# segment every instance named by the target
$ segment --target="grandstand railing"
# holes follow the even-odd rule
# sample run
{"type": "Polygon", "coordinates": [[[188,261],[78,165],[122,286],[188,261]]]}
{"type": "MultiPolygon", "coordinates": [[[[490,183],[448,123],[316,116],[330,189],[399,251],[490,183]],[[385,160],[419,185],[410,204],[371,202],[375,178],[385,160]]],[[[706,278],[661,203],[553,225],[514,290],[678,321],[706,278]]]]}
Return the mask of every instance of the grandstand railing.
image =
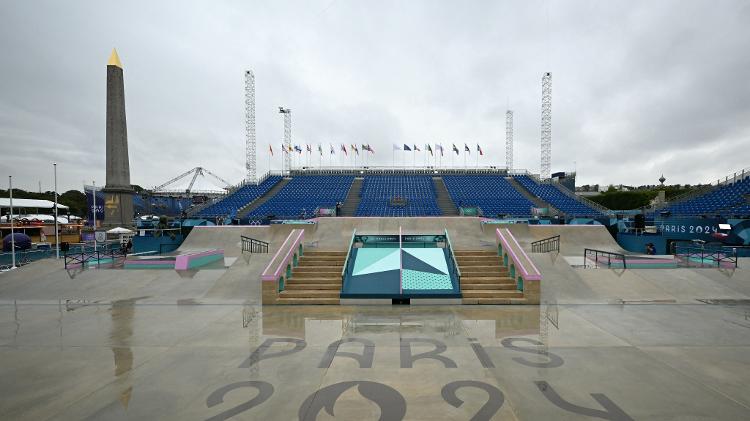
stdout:
{"type": "Polygon", "coordinates": [[[584,204],[605,214],[609,214],[613,211],[583,196],[577,195],[573,192],[559,183],[560,182],[552,181],[548,183],[553,185],[560,191],[564,194],[584,204]]]}
{"type": "Polygon", "coordinates": [[[446,251],[447,249],[449,259],[448,260],[450,268],[449,268],[457,279],[458,290],[461,291],[461,272],[454,253],[452,244],[447,229],[444,230],[446,242],[446,251]]]}
{"type": "Polygon", "coordinates": [[[593,256],[594,268],[599,267],[599,264],[606,264],[607,268],[612,267],[613,264],[624,269],[627,269],[626,262],[626,256],[621,253],[586,248],[584,251],[584,267],[587,267],[587,263],[589,259],[589,256],[593,256]]]}
{"type": "Polygon", "coordinates": [[[241,235],[241,244],[242,252],[257,253],[268,253],[269,243],[264,241],[241,235]]]}
{"type": "Polygon", "coordinates": [[[413,175],[417,174],[438,176],[443,175],[491,174],[516,175],[532,175],[525,169],[513,169],[509,170],[504,167],[483,166],[468,168],[447,168],[436,166],[338,166],[334,167],[308,167],[294,168],[284,175],[294,176],[315,175],[352,175],[356,176],[377,175],[413,175]]]}
{"type": "Polygon", "coordinates": [[[545,253],[555,251],[559,252],[560,248],[560,235],[556,235],[551,237],[532,242],[531,244],[533,253],[545,253]]]}

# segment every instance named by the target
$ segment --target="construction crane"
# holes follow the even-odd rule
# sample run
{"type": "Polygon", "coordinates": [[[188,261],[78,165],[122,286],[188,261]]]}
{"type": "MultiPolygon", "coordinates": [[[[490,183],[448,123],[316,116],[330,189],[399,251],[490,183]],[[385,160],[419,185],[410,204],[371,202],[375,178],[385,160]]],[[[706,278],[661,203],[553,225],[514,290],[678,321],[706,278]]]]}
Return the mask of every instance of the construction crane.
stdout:
{"type": "Polygon", "coordinates": [[[202,167],[196,167],[190,170],[189,170],[153,189],[153,193],[163,193],[176,192],[173,190],[167,190],[166,187],[174,184],[192,174],[192,178],[188,186],[183,192],[187,194],[192,194],[192,188],[198,176],[210,176],[214,179],[219,182],[220,188],[225,191],[231,187],[228,182],[210,171],[202,167]]]}
{"type": "Polygon", "coordinates": [[[284,132],[283,145],[285,149],[284,154],[284,166],[283,171],[291,171],[291,151],[290,153],[291,145],[291,109],[286,108],[279,106],[279,113],[283,114],[284,122],[284,132]]]}
{"type": "Polygon", "coordinates": [[[256,138],[255,115],[255,78],[252,70],[245,70],[245,126],[246,148],[246,182],[253,184],[257,184],[256,151],[256,138]]]}

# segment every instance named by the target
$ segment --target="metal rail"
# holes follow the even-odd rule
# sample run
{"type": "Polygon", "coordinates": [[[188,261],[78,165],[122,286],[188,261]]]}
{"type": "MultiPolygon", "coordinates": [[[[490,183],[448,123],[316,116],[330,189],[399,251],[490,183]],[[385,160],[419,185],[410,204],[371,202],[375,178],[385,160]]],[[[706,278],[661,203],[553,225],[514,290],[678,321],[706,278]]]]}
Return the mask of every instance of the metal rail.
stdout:
{"type": "Polygon", "coordinates": [[[352,233],[352,234],[349,245],[347,250],[347,254],[345,258],[344,265],[341,275],[342,279],[342,289],[343,291],[345,276],[348,270],[349,264],[349,260],[353,246],[356,234],[356,229],[354,229],[352,233]]]}
{"type": "Polygon", "coordinates": [[[560,235],[556,235],[551,237],[532,242],[531,244],[533,253],[545,253],[555,251],[559,252],[560,248],[560,235]]]}
{"type": "Polygon", "coordinates": [[[80,264],[83,268],[87,262],[94,260],[97,266],[101,264],[101,258],[111,258],[113,264],[116,258],[123,258],[127,256],[125,250],[114,248],[109,249],[92,251],[83,251],[79,253],[64,253],[64,265],[67,270],[69,265],[76,265],[80,264]]]}
{"type": "Polygon", "coordinates": [[[595,267],[599,267],[598,266],[600,262],[599,256],[606,258],[606,263],[607,267],[611,267],[614,259],[614,264],[618,264],[621,263],[623,269],[627,269],[626,264],[626,256],[621,253],[592,249],[586,248],[584,251],[584,265],[585,267],[589,254],[594,256],[595,267]]]}
{"type": "Polygon", "coordinates": [[[257,253],[268,253],[269,247],[269,243],[264,241],[241,235],[242,248],[242,252],[257,253]]]}
{"type": "Polygon", "coordinates": [[[454,254],[452,245],[447,229],[444,229],[447,248],[449,255],[450,260],[453,264],[454,272],[456,274],[459,291],[461,290],[460,286],[461,272],[458,264],[454,254]]]}
{"type": "Polygon", "coordinates": [[[689,246],[673,245],[673,252],[675,256],[684,257],[689,265],[692,260],[690,259],[700,259],[701,267],[707,262],[711,265],[715,264],[717,267],[721,267],[722,263],[726,262],[734,265],[735,268],[738,267],[738,257],[736,248],[708,248],[689,246]]]}

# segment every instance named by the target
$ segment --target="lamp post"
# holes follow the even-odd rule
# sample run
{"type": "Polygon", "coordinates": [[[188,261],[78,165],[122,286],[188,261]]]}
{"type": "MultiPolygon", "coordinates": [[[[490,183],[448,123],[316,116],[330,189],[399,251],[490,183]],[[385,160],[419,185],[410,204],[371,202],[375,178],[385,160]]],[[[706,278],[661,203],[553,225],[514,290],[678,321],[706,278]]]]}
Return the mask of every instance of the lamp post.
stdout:
{"type": "Polygon", "coordinates": [[[92,225],[94,233],[94,252],[98,251],[97,250],[96,229],[96,213],[97,209],[96,198],[96,189],[95,180],[92,180],[92,200],[93,204],[92,211],[92,225]]]}
{"type": "Polygon", "coordinates": [[[57,164],[53,162],[54,176],[54,202],[55,233],[56,255],[56,259],[59,259],[59,239],[58,216],[58,204],[57,181],[57,164]]]}
{"type": "Polygon", "coordinates": [[[15,246],[14,226],[13,217],[13,199],[12,176],[9,176],[9,191],[10,209],[10,213],[9,218],[10,216],[11,232],[11,245],[12,261],[12,265],[11,269],[16,269],[15,246]]]}

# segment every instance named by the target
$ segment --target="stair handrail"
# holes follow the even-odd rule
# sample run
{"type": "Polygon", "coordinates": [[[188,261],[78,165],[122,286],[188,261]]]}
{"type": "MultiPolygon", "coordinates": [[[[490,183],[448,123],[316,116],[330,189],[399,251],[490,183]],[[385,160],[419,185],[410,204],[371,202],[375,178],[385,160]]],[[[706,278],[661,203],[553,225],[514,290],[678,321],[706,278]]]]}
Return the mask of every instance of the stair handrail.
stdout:
{"type": "Polygon", "coordinates": [[[607,257],[607,267],[611,267],[612,263],[612,257],[618,258],[622,260],[623,269],[627,269],[626,264],[626,257],[624,254],[620,253],[602,250],[586,248],[584,250],[584,267],[586,264],[587,258],[589,254],[594,253],[594,261],[597,267],[599,263],[598,256],[602,255],[607,257]]]}
{"type": "Polygon", "coordinates": [[[453,264],[457,277],[458,287],[460,292],[460,286],[461,272],[455,256],[449,234],[447,229],[444,229],[447,247],[449,251],[450,257],[452,260],[453,264]]]}
{"type": "Polygon", "coordinates": [[[281,271],[288,263],[292,258],[297,247],[301,244],[304,239],[304,229],[293,229],[279,248],[262,273],[261,278],[264,281],[273,281],[278,280],[281,271]],[[284,249],[288,249],[283,258],[278,262],[274,271],[273,272],[269,272],[279,256],[284,249]]]}
{"type": "Polygon", "coordinates": [[[523,280],[542,280],[541,272],[536,267],[533,262],[525,252],[512,234],[509,229],[505,228],[501,229],[497,227],[496,232],[496,237],[499,242],[508,253],[516,268],[520,270],[523,280]]]}
{"type": "Polygon", "coordinates": [[[560,248],[560,235],[557,235],[538,240],[531,243],[533,253],[544,253],[548,252],[555,251],[559,252],[560,248]]]}
{"type": "Polygon", "coordinates": [[[352,231],[352,235],[349,244],[341,275],[342,279],[342,289],[344,288],[343,287],[345,275],[348,269],[350,255],[352,249],[356,234],[356,228],[352,231]]]}
{"type": "Polygon", "coordinates": [[[241,235],[241,246],[243,254],[246,250],[251,253],[268,253],[269,243],[264,241],[241,235]]]}

